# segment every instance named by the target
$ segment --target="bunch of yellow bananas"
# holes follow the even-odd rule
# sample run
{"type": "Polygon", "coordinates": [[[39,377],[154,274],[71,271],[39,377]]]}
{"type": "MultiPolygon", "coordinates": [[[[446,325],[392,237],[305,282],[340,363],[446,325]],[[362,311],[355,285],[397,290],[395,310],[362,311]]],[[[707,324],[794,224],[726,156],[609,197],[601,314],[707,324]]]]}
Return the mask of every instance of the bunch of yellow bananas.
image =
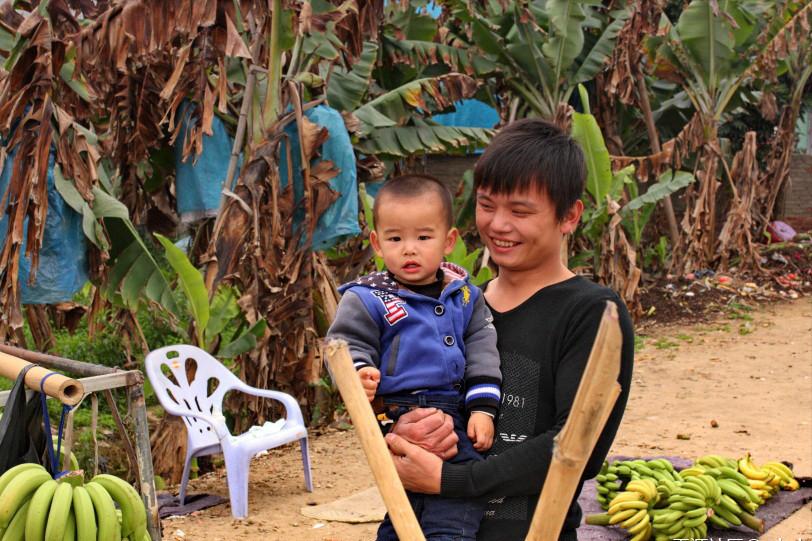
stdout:
{"type": "Polygon", "coordinates": [[[612,499],[605,514],[592,515],[586,517],[587,524],[605,525],[616,525],[624,529],[632,536],[631,541],[646,541],[650,539],[653,529],[649,512],[659,500],[659,496],[655,482],[649,479],[637,479],[631,481],[626,485],[625,489],[612,499]]]}
{"type": "Polygon", "coordinates": [[[116,541],[127,538],[131,541],[150,541],[146,526],[146,510],[140,497],[133,487],[123,480],[114,476],[104,474],[96,476],[91,482],[83,485],[81,475],[66,477],[57,481],[39,464],[21,464],[10,469],[0,476],[0,540],[5,541],[116,541]],[[120,507],[120,517],[116,512],[115,503],[120,507]]]}
{"type": "Polygon", "coordinates": [[[797,490],[799,485],[792,472],[786,465],[780,462],[769,462],[760,467],[753,463],[749,452],[744,457],[740,458],[737,463],[739,471],[747,478],[749,486],[758,493],[761,498],[765,501],[772,497],[781,489],[792,490],[797,490]]]}

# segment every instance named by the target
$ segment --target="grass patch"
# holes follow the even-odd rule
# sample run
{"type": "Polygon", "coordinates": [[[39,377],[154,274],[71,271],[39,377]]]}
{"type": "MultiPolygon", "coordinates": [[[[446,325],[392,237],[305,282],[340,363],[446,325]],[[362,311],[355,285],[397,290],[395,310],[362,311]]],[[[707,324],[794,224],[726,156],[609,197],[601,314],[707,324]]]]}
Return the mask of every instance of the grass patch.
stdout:
{"type": "Polygon", "coordinates": [[[749,313],[753,311],[753,308],[744,304],[736,302],[730,302],[726,308],[726,316],[730,319],[737,320],[752,321],[753,317],[749,313]]]}
{"type": "Polygon", "coordinates": [[[644,348],[645,344],[646,337],[642,335],[635,334],[634,337],[634,351],[637,352],[641,351],[644,348]]]}
{"type": "Polygon", "coordinates": [[[660,338],[653,344],[657,349],[664,350],[678,348],[679,344],[667,338],[660,338]]]}
{"type": "Polygon", "coordinates": [[[682,333],[676,335],[676,338],[682,341],[689,343],[693,343],[694,341],[694,337],[690,335],[682,333]]]}

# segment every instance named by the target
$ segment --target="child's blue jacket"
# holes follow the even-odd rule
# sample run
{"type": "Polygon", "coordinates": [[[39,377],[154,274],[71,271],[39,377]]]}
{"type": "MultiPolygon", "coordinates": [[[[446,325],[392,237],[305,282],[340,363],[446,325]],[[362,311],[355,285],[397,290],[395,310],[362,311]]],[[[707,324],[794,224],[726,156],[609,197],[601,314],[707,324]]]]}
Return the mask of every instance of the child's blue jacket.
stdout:
{"type": "Polygon", "coordinates": [[[470,283],[466,271],[457,265],[443,262],[444,288],[438,300],[416,293],[398,284],[387,271],[377,272],[341,286],[339,290],[343,293],[335,319],[328,332],[328,337],[347,340],[356,369],[371,365],[381,370],[381,379],[377,392],[378,396],[405,394],[420,392],[449,395],[464,393],[466,409],[496,413],[501,397],[500,391],[501,375],[495,328],[481,291],[470,283]]]}

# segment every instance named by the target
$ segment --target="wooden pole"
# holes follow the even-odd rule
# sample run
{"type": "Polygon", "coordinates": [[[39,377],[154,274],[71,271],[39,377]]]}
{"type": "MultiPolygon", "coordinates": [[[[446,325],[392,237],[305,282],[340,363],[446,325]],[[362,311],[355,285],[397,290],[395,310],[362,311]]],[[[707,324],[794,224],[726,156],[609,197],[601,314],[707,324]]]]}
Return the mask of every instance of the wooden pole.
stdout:
{"type": "Polygon", "coordinates": [[[64,371],[77,376],[86,377],[106,375],[118,372],[120,369],[65,358],[28,350],[5,344],[0,344],[0,351],[27,361],[47,368],[64,371]]]}
{"type": "Polygon", "coordinates": [[[426,541],[424,537],[396,471],[387,446],[353,364],[346,342],[339,340],[332,340],[325,346],[326,356],[333,380],[338,388],[353,422],[356,434],[360,441],[395,530],[400,539],[406,541],[426,541]]]}
{"type": "Polygon", "coordinates": [[[557,541],[567,513],[587,462],[621,391],[618,381],[622,340],[616,304],[608,301],[583,375],[576,394],[570,414],[564,427],[555,439],[552,459],[526,540],[531,541],[557,541]]]}
{"type": "Polygon", "coordinates": [[[138,474],[136,479],[140,479],[138,489],[147,511],[147,524],[151,539],[156,540],[162,539],[161,532],[161,526],[154,476],[153,464],[150,443],[150,438],[143,387],[140,383],[127,388],[135,425],[136,457],[138,474]]]}
{"type": "MultiPolygon", "coordinates": [[[[25,376],[25,385],[29,388],[37,391],[41,391],[41,382],[46,377],[43,388],[46,395],[57,399],[64,404],[71,406],[75,405],[82,399],[84,392],[82,384],[76,380],[35,365],[33,368],[29,369],[25,376]]],[[[0,352],[0,376],[15,380],[23,369],[32,364],[24,360],[9,354],[0,352]]]]}

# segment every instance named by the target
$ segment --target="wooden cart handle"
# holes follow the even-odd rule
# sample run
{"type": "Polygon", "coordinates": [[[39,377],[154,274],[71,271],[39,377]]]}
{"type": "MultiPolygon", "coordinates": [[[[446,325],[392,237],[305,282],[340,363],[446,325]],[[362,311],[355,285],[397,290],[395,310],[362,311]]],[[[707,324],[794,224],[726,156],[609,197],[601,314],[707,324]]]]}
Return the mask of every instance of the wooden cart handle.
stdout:
{"type": "MultiPolygon", "coordinates": [[[[41,383],[44,378],[48,377],[43,386],[46,395],[57,399],[65,405],[73,406],[80,402],[84,394],[84,386],[77,380],[35,365],[26,373],[24,381],[27,387],[37,391],[41,391],[41,383]]],[[[33,364],[14,356],[0,351],[0,375],[10,379],[14,381],[25,367],[33,364]]]]}
{"type": "Polygon", "coordinates": [[[424,537],[407,497],[392,460],[387,446],[353,364],[346,342],[339,340],[332,340],[325,346],[326,356],[332,377],[339,390],[354,425],[356,434],[360,441],[395,530],[401,540],[408,541],[426,541],[424,537]]]}

